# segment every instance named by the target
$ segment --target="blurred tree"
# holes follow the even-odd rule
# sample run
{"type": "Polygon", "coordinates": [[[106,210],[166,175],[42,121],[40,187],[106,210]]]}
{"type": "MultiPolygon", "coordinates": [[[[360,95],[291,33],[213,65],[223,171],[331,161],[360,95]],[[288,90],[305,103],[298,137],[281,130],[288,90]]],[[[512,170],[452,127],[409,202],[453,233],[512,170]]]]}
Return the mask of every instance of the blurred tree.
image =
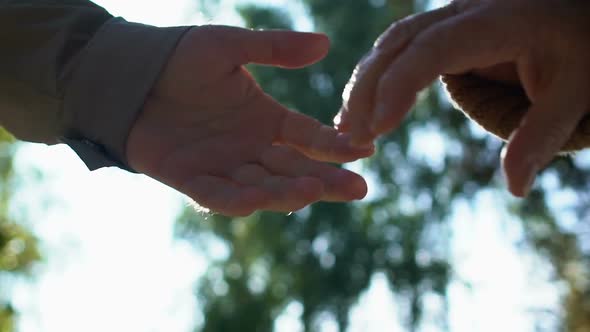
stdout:
{"type": "Polygon", "coordinates": [[[14,187],[14,172],[12,163],[15,150],[15,146],[14,139],[0,127],[0,332],[11,332],[16,330],[16,313],[13,308],[8,297],[9,293],[10,284],[17,276],[29,273],[33,263],[40,258],[35,238],[27,229],[19,225],[10,217],[9,210],[14,187]]]}
{"type": "MultiPolygon", "coordinates": [[[[319,331],[318,322],[328,314],[343,332],[349,324],[349,311],[377,272],[384,272],[397,301],[402,309],[402,316],[409,331],[416,331],[426,319],[447,331],[446,291],[453,274],[450,253],[451,229],[449,223],[457,202],[472,202],[482,191],[494,192],[506,202],[498,209],[508,209],[521,220],[526,236],[526,248],[533,248],[554,266],[556,278],[566,281],[569,290],[565,296],[562,317],[563,330],[579,332],[590,331],[590,318],[588,271],[589,251],[580,246],[583,233],[588,243],[588,231],[569,231],[560,224],[551,203],[551,196],[566,190],[577,198],[572,207],[580,220],[588,220],[590,179],[588,169],[576,164],[575,158],[559,160],[546,174],[554,175],[553,187],[538,186],[529,200],[520,203],[510,200],[498,186],[498,168],[501,144],[498,140],[482,133],[446,102],[439,85],[421,95],[414,111],[401,128],[380,140],[376,156],[362,163],[363,172],[371,179],[376,192],[367,200],[353,204],[317,204],[291,215],[260,213],[247,218],[233,220],[219,216],[198,216],[190,209],[179,218],[177,231],[181,237],[189,239],[207,253],[216,242],[230,248],[223,258],[211,253],[213,264],[199,285],[198,296],[205,319],[199,331],[272,331],[275,319],[290,303],[299,303],[303,309],[301,320],[306,332],[319,331]],[[423,298],[434,295],[441,303],[439,312],[425,312],[423,298]]],[[[327,33],[332,41],[332,51],[324,61],[309,68],[293,71],[254,66],[250,68],[262,87],[281,102],[330,124],[341,102],[340,94],[356,63],[371,46],[376,37],[393,21],[426,7],[428,1],[396,0],[303,0],[316,31],[327,33]]],[[[285,9],[247,5],[238,8],[248,27],[258,28],[293,28],[293,19],[285,9]]],[[[216,0],[201,0],[211,7],[216,0]]],[[[584,221],[574,223],[582,228],[584,221]]]]}

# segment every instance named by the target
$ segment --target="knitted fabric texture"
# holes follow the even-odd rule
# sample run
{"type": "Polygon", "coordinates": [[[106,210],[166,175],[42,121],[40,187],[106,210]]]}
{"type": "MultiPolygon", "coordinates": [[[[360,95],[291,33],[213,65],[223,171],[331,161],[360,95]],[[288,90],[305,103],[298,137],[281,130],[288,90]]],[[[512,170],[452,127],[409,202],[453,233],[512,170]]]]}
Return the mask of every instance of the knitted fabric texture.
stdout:
{"type": "MultiPolygon", "coordinates": [[[[466,116],[477,123],[487,131],[506,141],[514,130],[518,128],[521,121],[531,104],[522,87],[488,80],[468,74],[460,75],[443,75],[442,80],[456,108],[460,109],[466,116]]],[[[590,146],[590,115],[586,115],[580,122],[573,134],[563,147],[560,152],[573,152],[590,146]]]]}

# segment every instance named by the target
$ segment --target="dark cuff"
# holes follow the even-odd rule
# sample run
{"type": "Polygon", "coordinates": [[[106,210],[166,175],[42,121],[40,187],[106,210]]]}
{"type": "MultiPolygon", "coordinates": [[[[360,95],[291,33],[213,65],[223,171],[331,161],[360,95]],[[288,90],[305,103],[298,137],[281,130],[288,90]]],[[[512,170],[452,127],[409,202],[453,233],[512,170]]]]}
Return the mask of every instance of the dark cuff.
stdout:
{"type": "Polygon", "coordinates": [[[181,37],[190,27],[163,28],[128,22],[120,18],[114,18],[108,22],[98,31],[80,57],[80,62],[68,83],[64,98],[63,117],[67,127],[66,135],[60,140],[72,148],[82,159],[91,170],[109,166],[116,166],[132,171],[127,162],[126,153],[126,143],[128,135],[147,96],[181,37]]]}

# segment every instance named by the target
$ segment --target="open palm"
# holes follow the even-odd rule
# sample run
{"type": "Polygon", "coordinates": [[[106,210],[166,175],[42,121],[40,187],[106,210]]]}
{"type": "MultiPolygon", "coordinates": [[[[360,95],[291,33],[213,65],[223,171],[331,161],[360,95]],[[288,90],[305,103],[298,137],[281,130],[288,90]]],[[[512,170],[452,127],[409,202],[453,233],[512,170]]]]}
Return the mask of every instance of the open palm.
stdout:
{"type": "Polygon", "coordinates": [[[286,109],[262,91],[242,65],[249,63],[258,63],[293,68],[309,65],[324,57],[329,47],[328,39],[322,35],[281,31],[257,31],[221,26],[195,27],[184,36],[148,99],[130,134],[127,145],[127,156],[133,168],[175,188],[189,196],[202,206],[227,215],[248,215],[256,210],[293,211],[319,200],[346,201],[362,198],[366,193],[366,184],[360,176],[325,163],[350,161],[373,154],[373,147],[350,147],[349,137],[304,115],[286,109]]]}

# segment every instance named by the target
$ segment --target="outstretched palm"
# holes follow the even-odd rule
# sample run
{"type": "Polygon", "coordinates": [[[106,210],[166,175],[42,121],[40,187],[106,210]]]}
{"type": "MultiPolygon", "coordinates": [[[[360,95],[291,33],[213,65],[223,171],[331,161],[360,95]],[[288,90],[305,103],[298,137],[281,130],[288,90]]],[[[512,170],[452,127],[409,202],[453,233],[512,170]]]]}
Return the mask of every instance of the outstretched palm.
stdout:
{"type": "Polygon", "coordinates": [[[360,176],[327,164],[323,162],[347,162],[372,154],[372,147],[354,148],[350,146],[348,137],[304,115],[287,110],[262,91],[244,68],[244,64],[252,62],[293,68],[308,65],[321,59],[327,53],[328,41],[324,36],[281,31],[253,31],[228,27],[210,26],[191,29],[180,43],[148,100],[128,139],[127,154],[132,167],[185,193],[203,206],[227,215],[247,215],[256,210],[293,211],[319,200],[344,201],[362,198],[366,193],[366,184],[360,176]]]}

